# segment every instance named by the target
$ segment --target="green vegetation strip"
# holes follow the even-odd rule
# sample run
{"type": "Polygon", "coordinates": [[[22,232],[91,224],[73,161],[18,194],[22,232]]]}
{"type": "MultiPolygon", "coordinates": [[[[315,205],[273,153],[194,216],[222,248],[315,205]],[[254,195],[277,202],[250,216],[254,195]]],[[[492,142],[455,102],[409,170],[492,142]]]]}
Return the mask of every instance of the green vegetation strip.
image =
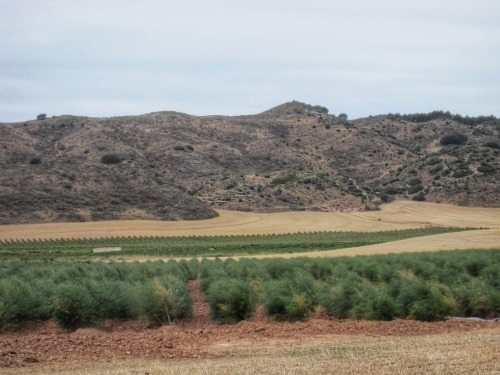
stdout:
{"type": "Polygon", "coordinates": [[[113,262],[48,261],[38,262],[12,261],[0,263],[0,331],[14,328],[24,321],[53,319],[62,327],[71,330],[80,327],[98,325],[106,319],[130,319],[147,318],[153,324],[169,324],[177,320],[187,319],[191,314],[192,308],[187,282],[199,278],[200,288],[206,295],[212,319],[219,322],[246,320],[255,314],[257,306],[261,305],[266,316],[278,320],[306,320],[319,310],[336,318],[380,320],[408,318],[426,321],[440,320],[449,315],[490,318],[500,316],[500,249],[492,250],[477,250],[330,258],[262,259],[192,260],[121,263],[113,262]]]}
{"type": "Polygon", "coordinates": [[[268,235],[230,236],[157,237],[123,237],[95,239],[20,240],[0,241],[0,260],[16,259],[31,260],[55,259],[59,258],[72,259],[81,259],[93,257],[141,256],[180,257],[225,256],[290,253],[323,250],[330,250],[376,244],[416,237],[461,231],[465,229],[435,227],[430,228],[375,232],[322,232],[268,235]],[[121,251],[115,252],[93,253],[93,248],[121,247],[121,251]]]}

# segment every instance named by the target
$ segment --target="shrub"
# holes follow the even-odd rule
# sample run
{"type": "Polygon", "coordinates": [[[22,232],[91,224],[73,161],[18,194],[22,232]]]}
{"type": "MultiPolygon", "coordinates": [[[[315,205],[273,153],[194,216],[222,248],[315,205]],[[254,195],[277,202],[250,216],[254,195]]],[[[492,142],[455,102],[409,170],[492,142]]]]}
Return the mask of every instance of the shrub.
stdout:
{"type": "Polygon", "coordinates": [[[413,278],[402,281],[396,300],[400,310],[399,315],[403,317],[409,317],[418,320],[428,322],[442,319],[447,315],[451,315],[457,313],[457,304],[452,294],[445,286],[436,284],[431,282],[426,282],[420,279],[413,278]]]}
{"type": "Polygon", "coordinates": [[[413,178],[412,180],[411,178],[408,184],[411,186],[413,186],[420,185],[422,182],[420,178],[413,178]]]}
{"type": "Polygon", "coordinates": [[[320,303],[327,313],[327,314],[340,319],[344,319],[348,318],[355,303],[354,298],[357,292],[357,287],[359,282],[351,273],[347,279],[343,280],[331,287],[327,287],[323,292],[320,299],[320,303]]]}
{"type": "Polygon", "coordinates": [[[394,198],[391,196],[385,193],[381,193],[380,195],[380,199],[385,203],[387,203],[391,202],[394,198]]]}
{"type": "Polygon", "coordinates": [[[369,318],[373,320],[384,320],[388,321],[393,319],[397,314],[397,307],[396,303],[392,297],[386,292],[381,292],[376,298],[373,302],[373,309],[369,318]]]}
{"type": "Polygon", "coordinates": [[[500,149],[500,143],[496,141],[489,141],[485,143],[485,146],[493,149],[500,149]]]}
{"type": "Polygon", "coordinates": [[[467,135],[466,135],[462,133],[455,132],[457,133],[452,133],[445,135],[441,138],[440,143],[443,145],[462,145],[467,143],[468,139],[467,135]]]}
{"type": "Polygon", "coordinates": [[[208,289],[207,298],[210,309],[210,314],[213,320],[220,322],[232,322],[247,319],[254,315],[256,298],[252,290],[248,284],[242,281],[234,279],[224,279],[213,282],[208,289]]]}
{"type": "Polygon", "coordinates": [[[461,178],[469,175],[470,174],[470,170],[468,169],[462,169],[453,173],[452,177],[457,178],[461,178]]]}
{"type": "Polygon", "coordinates": [[[419,184],[419,185],[410,186],[408,189],[408,194],[414,194],[422,190],[423,190],[423,186],[419,184]]]}
{"type": "Polygon", "coordinates": [[[165,325],[170,324],[175,320],[189,317],[192,313],[192,306],[186,284],[172,276],[168,275],[161,278],[156,278],[146,285],[144,293],[144,311],[148,319],[151,323],[165,325]]]}
{"type": "Polygon", "coordinates": [[[389,186],[385,188],[383,192],[386,194],[393,195],[398,194],[400,191],[398,187],[393,186],[389,186]]]}
{"type": "Polygon", "coordinates": [[[31,286],[19,277],[14,277],[3,280],[0,280],[0,327],[16,326],[20,322],[26,320],[35,319],[39,318],[37,313],[38,307],[37,299],[34,294],[31,286]]]}
{"type": "Polygon", "coordinates": [[[101,159],[101,162],[105,164],[118,164],[122,162],[122,158],[119,155],[115,154],[105,154],[107,155],[103,155],[101,159]]]}
{"type": "Polygon", "coordinates": [[[316,105],[312,107],[313,110],[320,113],[328,114],[329,112],[328,108],[324,107],[325,106],[316,105]]]}
{"type": "Polygon", "coordinates": [[[417,298],[412,304],[409,313],[409,317],[422,321],[429,321],[442,320],[445,316],[454,314],[457,306],[455,300],[444,286],[429,285],[424,287],[420,291],[422,294],[421,298],[417,298]]]}
{"type": "Polygon", "coordinates": [[[285,282],[282,280],[277,281],[271,281],[265,284],[264,298],[264,308],[266,315],[270,316],[279,317],[285,317],[287,312],[286,307],[288,289],[285,282]]]}
{"type": "Polygon", "coordinates": [[[291,320],[301,320],[308,319],[314,312],[315,308],[318,304],[317,289],[313,279],[310,274],[296,269],[289,277],[276,281],[270,281],[265,285],[264,298],[264,310],[268,316],[272,316],[278,319],[291,320]]]}
{"type": "Polygon", "coordinates": [[[97,320],[100,321],[107,319],[131,319],[136,318],[140,315],[141,307],[140,309],[141,303],[135,290],[128,284],[121,281],[106,280],[100,281],[93,281],[90,285],[89,291],[92,296],[96,308],[95,315],[97,320]]]}
{"type": "Polygon", "coordinates": [[[270,181],[270,185],[273,186],[283,184],[285,184],[292,181],[296,179],[296,175],[292,173],[289,174],[280,176],[279,176],[275,178],[270,181]]]}
{"type": "Polygon", "coordinates": [[[432,174],[435,174],[439,172],[444,168],[442,164],[438,164],[440,165],[436,165],[435,167],[431,168],[429,172],[432,174]]]}
{"type": "Polygon", "coordinates": [[[37,115],[37,120],[45,120],[47,117],[48,116],[44,113],[40,113],[42,114],[37,115]]]}
{"type": "Polygon", "coordinates": [[[464,316],[495,317],[500,313],[500,291],[496,288],[485,283],[479,279],[475,279],[466,284],[461,286],[458,290],[457,299],[460,310],[464,316]]]}
{"type": "Polygon", "coordinates": [[[186,147],[182,145],[175,145],[174,148],[175,151],[185,151],[186,149],[186,147]]]}
{"type": "Polygon", "coordinates": [[[417,201],[425,201],[426,199],[426,197],[423,191],[421,191],[421,192],[413,196],[412,200],[417,201]]]}
{"type": "Polygon", "coordinates": [[[95,313],[96,307],[87,288],[80,284],[62,284],[56,291],[54,297],[54,317],[57,323],[64,329],[73,330],[77,328],[92,325],[96,319],[95,313]]]}
{"type": "Polygon", "coordinates": [[[41,158],[39,157],[33,157],[35,158],[31,158],[29,163],[33,165],[36,165],[41,163],[41,158]]]}
{"type": "Polygon", "coordinates": [[[432,156],[434,157],[429,158],[426,163],[428,165],[435,165],[439,163],[440,163],[441,159],[438,157],[432,156]]]}
{"type": "Polygon", "coordinates": [[[479,172],[487,174],[495,173],[496,169],[492,165],[485,163],[484,163],[479,167],[477,168],[478,172],[479,172]]]}

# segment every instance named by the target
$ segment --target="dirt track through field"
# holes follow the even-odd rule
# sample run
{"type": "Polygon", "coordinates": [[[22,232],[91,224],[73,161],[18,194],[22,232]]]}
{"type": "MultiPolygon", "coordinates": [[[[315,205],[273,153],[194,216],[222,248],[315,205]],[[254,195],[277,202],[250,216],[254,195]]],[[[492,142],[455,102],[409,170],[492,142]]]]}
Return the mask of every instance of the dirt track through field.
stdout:
{"type": "Polygon", "coordinates": [[[381,211],[344,213],[309,212],[253,213],[231,211],[219,211],[219,217],[210,220],[169,222],[159,221],[116,221],[72,223],[11,225],[0,226],[0,239],[57,238],[91,238],[116,236],[175,236],[264,234],[321,231],[378,231],[417,228],[436,226],[490,228],[486,230],[454,233],[411,239],[383,244],[329,252],[298,254],[293,255],[321,256],[371,254],[391,252],[444,250],[451,249],[500,248],[500,208],[474,208],[421,202],[399,201],[381,206],[381,211]]]}

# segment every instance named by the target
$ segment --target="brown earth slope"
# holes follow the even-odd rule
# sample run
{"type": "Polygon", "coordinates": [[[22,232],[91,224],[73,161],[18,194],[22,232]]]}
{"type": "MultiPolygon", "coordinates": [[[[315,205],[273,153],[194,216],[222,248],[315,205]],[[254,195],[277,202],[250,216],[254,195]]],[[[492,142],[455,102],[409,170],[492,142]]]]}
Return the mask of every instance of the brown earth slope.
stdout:
{"type": "Polygon", "coordinates": [[[168,220],[209,218],[217,214],[214,209],[270,212],[295,210],[346,211],[370,209],[395,197],[402,199],[417,198],[469,206],[500,207],[500,152],[499,147],[500,126],[497,119],[467,125],[465,120],[437,117],[426,122],[414,123],[397,116],[380,116],[348,121],[329,114],[327,108],[291,102],[257,115],[228,117],[218,116],[197,117],[175,112],[160,112],[130,117],[96,118],[62,116],[20,123],[0,124],[0,224],[20,223],[130,219],[168,220]],[[442,146],[440,141],[444,136],[459,133],[468,137],[466,144],[442,146]]]}

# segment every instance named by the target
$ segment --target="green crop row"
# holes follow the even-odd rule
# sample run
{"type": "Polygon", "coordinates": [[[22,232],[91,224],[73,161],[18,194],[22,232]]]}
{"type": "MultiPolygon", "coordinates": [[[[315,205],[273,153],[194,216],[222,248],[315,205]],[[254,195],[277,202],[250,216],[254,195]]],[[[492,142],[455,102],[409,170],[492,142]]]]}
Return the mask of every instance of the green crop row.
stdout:
{"type": "Polygon", "coordinates": [[[390,320],[397,318],[409,318],[426,321],[439,320],[448,315],[487,317],[500,316],[500,250],[483,251],[460,251],[433,253],[421,253],[345,258],[315,259],[302,258],[285,260],[281,259],[248,259],[205,262],[201,264],[201,286],[210,305],[212,318],[219,321],[237,321],[253,315],[257,304],[262,303],[266,315],[281,320],[295,320],[306,319],[320,309],[327,314],[339,318],[390,320]]]}
{"type": "Polygon", "coordinates": [[[31,260],[56,259],[78,259],[124,256],[196,257],[211,256],[252,255],[267,253],[289,253],[322,250],[330,250],[375,244],[422,236],[459,231],[464,229],[433,227],[431,228],[376,232],[323,232],[245,236],[214,236],[170,237],[122,237],[95,239],[23,240],[8,240],[0,241],[0,260],[15,259],[31,260]],[[93,249],[103,247],[121,247],[121,251],[117,252],[93,253],[93,249]]]}
{"type": "Polygon", "coordinates": [[[48,262],[40,263],[18,262],[0,262],[0,328],[15,326],[24,321],[54,319],[61,327],[72,330],[84,326],[91,326],[107,319],[136,319],[141,316],[147,317],[152,324],[168,324],[174,320],[188,317],[191,313],[191,303],[187,287],[187,280],[196,277],[198,262],[176,261],[166,263],[160,262],[132,263],[48,262]]]}
{"type": "Polygon", "coordinates": [[[57,262],[23,262],[13,261],[0,263],[0,329],[18,325],[24,321],[54,319],[60,326],[69,329],[98,324],[105,319],[136,319],[144,315],[152,324],[168,324],[175,320],[188,318],[191,313],[191,302],[187,286],[188,280],[199,278],[200,288],[206,297],[212,318],[220,323],[247,319],[254,315],[257,306],[261,305],[266,316],[279,320],[305,320],[320,311],[337,318],[384,320],[407,318],[428,321],[443,319],[447,315],[470,316],[488,318],[500,316],[500,249],[496,250],[453,251],[434,253],[413,253],[360,257],[276,259],[204,260],[135,263],[61,261],[57,262]]]}

